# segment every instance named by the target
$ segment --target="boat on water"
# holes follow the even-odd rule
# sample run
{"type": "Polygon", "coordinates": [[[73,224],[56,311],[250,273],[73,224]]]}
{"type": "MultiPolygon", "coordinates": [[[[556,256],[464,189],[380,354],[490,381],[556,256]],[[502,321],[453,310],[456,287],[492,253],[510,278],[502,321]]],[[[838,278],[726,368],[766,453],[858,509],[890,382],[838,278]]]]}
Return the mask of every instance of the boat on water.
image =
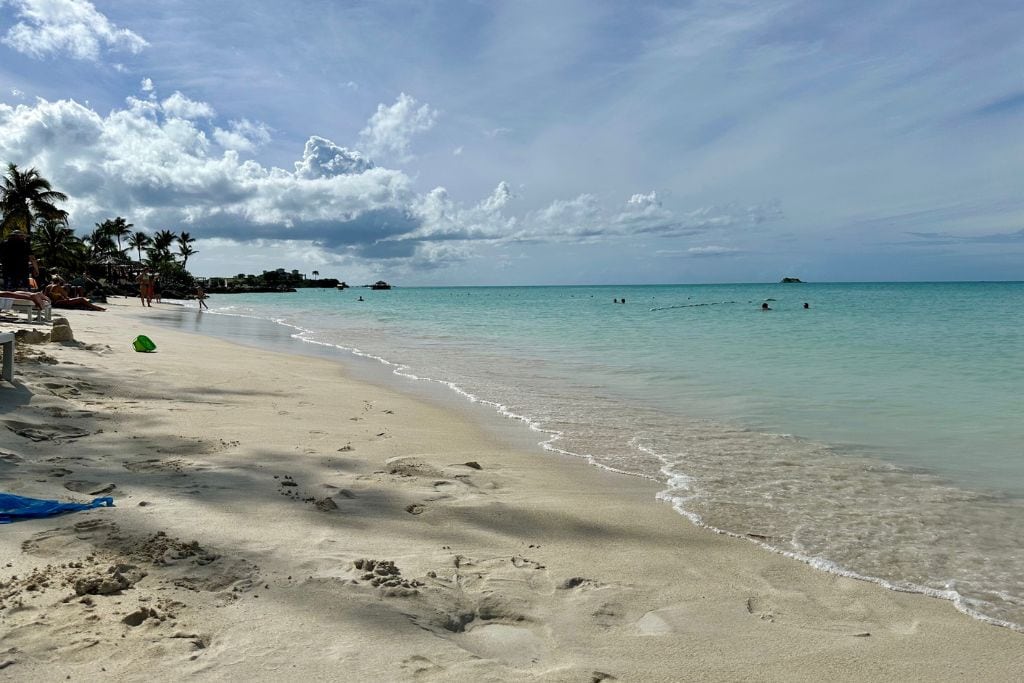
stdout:
{"type": "Polygon", "coordinates": [[[336,285],[336,289],[341,290],[343,290],[349,288],[349,284],[348,286],[347,283],[343,281],[336,285]]]}
{"type": "Polygon", "coordinates": [[[386,282],[381,280],[376,282],[369,287],[373,290],[391,290],[391,285],[386,282]]]}

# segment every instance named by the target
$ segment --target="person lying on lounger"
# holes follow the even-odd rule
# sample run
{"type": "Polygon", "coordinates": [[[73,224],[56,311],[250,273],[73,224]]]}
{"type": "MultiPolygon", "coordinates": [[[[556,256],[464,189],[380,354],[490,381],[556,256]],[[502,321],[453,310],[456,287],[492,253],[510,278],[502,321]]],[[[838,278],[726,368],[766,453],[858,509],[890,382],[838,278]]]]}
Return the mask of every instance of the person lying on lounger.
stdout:
{"type": "Polygon", "coordinates": [[[0,291],[0,298],[7,298],[30,301],[34,303],[36,309],[42,309],[46,306],[51,304],[50,300],[41,293],[36,293],[24,291],[0,291]]]}
{"type": "Polygon", "coordinates": [[[46,288],[46,294],[54,308],[65,308],[82,309],[96,311],[104,311],[107,309],[92,304],[89,300],[84,297],[70,297],[68,294],[62,281],[55,281],[46,288]]]}

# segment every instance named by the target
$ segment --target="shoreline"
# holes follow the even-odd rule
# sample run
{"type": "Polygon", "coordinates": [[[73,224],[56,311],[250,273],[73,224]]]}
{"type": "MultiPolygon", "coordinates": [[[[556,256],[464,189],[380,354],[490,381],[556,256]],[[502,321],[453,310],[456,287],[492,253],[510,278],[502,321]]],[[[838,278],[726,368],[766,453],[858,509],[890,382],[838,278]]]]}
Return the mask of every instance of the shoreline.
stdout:
{"type": "MultiPolygon", "coordinates": [[[[271,331],[258,336],[260,340],[272,339],[275,347],[285,353],[295,353],[342,363],[350,372],[357,369],[361,380],[425,400],[482,424],[508,447],[536,449],[538,456],[544,454],[564,456],[611,473],[648,480],[658,487],[653,499],[667,504],[697,528],[750,543],[761,550],[801,562],[818,571],[875,584],[887,590],[921,595],[949,602],[964,615],[990,625],[1024,633],[1024,626],[990,615],[971,607],[969,598],[952,589],[946,590],[907,580],[860,572],[829,559],[776,546],[751,534],[719,527],[709,523],[696,512],[685,507],[687,496],[678,493],[690,490],[689,477],[669,474],[662,470],[662,478],[631,470],[620,469],[604,464],[592,456],[564,449],[556,445],[564,436],[561,432],[547,428],[529,417],[512,411],[505,405],[470,393],[453,382],[415,374],[409,366],[363,350],[305,337],[312,331],[293,323],[245,314],[214,311],[197,318],[196,332],[244,345],[260,346],[245,340],[244,334],[226,333],[218,321],[214,323],[215,330],[199,331],[198,325],[211,321],[224,320],[245,321],[247,330],[261,329],[271,331]]],[[[177,321],[172,324],[169,317],[162,320],[173,329],[186,328],[186,319],[176,314],[177,321]]],[[[170,303],[181,308],[176,313],[187,315],[195,310],[186,304],[170,303]]],[[[996,491],[983,491],[984,495],[1006,495],[996,491]]]]}
{"type": "Polygon", "coordinates": [[[112,675],[130,679],[154,664],[158,681],[192,673],[263,679],[278,673],[336,676],[339,670],[377,680],[512,680],[711,679],[864,680],[977,677],[1011,678],[1021,667],[1020,634],[971,619],[949,603],[826,573],[752,544],[699,528],[655,497],[659,483],[602,471],[574,458],[512,449],[466,418],[387,388],[353,380],[341,362],[234,345],[209,336],[146,325],[147,311],[116,300],[107,313],[69,313],[80,346],[30,346],[58,363],[19,360],[15,385],[0,388],[7,423],[2,474],[6,492],[81,500],[62,486],[70,481],[113,485],[117,507],[4,526],[4,604],[0,626],[15,652],[0,653],[4,675],[50,677],[99,673],[102,660],[112,675]],[[79,567],[53,569],[49,588],[34,591],[9,576],[81,561],[88,551],[103,565],[133,565],[148,573],[118,594],[75,597],[60,582],[85,572],[79,567]],[[395,562],[383,570],[384,586],[370,586],[353,563],[368,557],[395,562]],[[49,425],[49,437],[35,442],[10,431],[12,424],[49,425]],[[157,341],[157,354],[134,354],[129,340],[142,332],[157,341]]]}

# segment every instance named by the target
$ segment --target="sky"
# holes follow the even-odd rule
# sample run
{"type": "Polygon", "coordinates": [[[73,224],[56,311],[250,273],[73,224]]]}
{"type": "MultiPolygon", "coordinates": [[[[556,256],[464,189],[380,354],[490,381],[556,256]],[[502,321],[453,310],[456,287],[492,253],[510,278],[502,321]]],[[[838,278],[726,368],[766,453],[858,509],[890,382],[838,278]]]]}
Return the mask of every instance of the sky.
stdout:
{"type": "Polygon", "coordinates": [[[809,281],[1024,280],[1024,4],[1018,2],[746,0],[671,2],[576,0],[459,2],[306,0],[301,2],[0,0],[0,162],[35,168],[67,195],[72,228],[84,236],[103,220],[123,215],[138,230],[187,232],[197,239],[188,267],[197,276],[234,275],[284,267],[359,284],[384,279],[398,285],[482,285],[770,282],[789,275],[809,281]]]}

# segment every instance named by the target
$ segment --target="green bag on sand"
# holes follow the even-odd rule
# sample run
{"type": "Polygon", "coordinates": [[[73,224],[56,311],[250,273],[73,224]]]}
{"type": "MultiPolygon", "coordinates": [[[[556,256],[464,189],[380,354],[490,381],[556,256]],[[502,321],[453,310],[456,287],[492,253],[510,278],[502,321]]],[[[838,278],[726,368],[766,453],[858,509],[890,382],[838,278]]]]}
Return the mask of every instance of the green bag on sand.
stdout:
{"type": "Polygon", "coordinates": [[[156,344],[145,335],[139,335],[133,342],[134,349],[138,352],[152,352],[156,350],[156,344]]]}

